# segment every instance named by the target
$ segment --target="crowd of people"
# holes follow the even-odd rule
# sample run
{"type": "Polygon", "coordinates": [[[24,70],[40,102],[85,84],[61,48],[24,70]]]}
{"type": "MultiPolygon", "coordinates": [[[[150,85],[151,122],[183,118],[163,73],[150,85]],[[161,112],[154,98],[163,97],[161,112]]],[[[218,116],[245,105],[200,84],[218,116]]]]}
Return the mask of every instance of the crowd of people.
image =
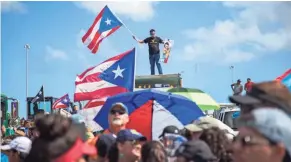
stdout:
{"type": "Polygon", "coordinates": [[[149,139],[135,130],[126,128],[126,125],[129,121],[127,107],[121,103],[116,103],[112,106],[108,115],[108,120],[109,128],[98,134],[93,134],[84,124],[58,114],[38,114],[33,122],[23,121],[20,128],[15,129],[15,135],[4,136],[6,130],[2,130],[1,161],[18,162],[169,162],[173,161],[180,162],[291,162],[291,93],[281,82],[272,81],[270,82],[254,83],[250,91],[244,95],[234,95],[229,98],[231,102],[235,103],[240,105],[241,109],[239,120],[238,134],[233,133],[231,130],[225,129],[213,121],[218,120],[208,116],[203,116],[180,129],[173,125],[166,126],[158,139],[149,139]]]}

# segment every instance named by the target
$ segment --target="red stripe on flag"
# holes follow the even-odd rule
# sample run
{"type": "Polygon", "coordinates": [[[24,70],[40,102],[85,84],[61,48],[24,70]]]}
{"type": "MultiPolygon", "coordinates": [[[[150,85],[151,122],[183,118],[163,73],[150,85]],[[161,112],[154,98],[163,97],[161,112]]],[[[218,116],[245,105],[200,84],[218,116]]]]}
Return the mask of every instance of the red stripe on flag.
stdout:
{"type": "Polygon", "coordinates": [[[123,87],[119,87],[118,86],[114,87],[105,87],[92,92],[75,93],[74,96],[74,100],[75,102],[78,101],[91,100],[99,98],[102,98],[106,96],[111,96],[115,95],[119,93],[125,92],[129,91],[125,88],[123,87]]]}
{"type": "Polygon", "coordinates": [[[101,72],[93,74],[87,76],[81,81],[75,82],[75,85],[77,85],[89,82],[98,82],[103,80],[98,77],[100,73],[101,72]]]}
{"type": "Polygon", "coordinates": [[[91,50],[96,46],[96,42],[99,43],[97,41],[101,35],[102,34],[97,32],[99,31],[97,31],[93,39],[87,47],[91,50]]]}
{"type": "Polygon", "coordinates": [[[276,78],[276,80],[282,81],[280,80],[284,79],[287,75],[291,74],[291,69],[288,70],[282,75],[276,78]]]}
{"type": "Polygon", "coordinates": [[[82,38],[82,42],[84,43],[90,35],[92,32],[97,23],[101,18],[103,14],[104,10],[104,7],[101,11],[96,17],[93,23],[87,32],[82,38]]]}
{"type": "MultiPolygon", "coordinates": [[[[119,26],[116,27],[112,29],[111,30],[104,38],[100,39],[100,41],[98,41],[92,51],[93,55],[94,54],[98,51],[99,45],[103,40],[105,38],[109,36],[121,27],[119,26]]],[[[93,39],[92,43],[94,41],[93,39]]]]}
{"type": "Polygon", "coordinates": [[[89,101],[84,107],[84,109],[93,108],[104,105],[105,101],[106,100],[102,101],[99,101],[101,100],[97,101],[91,100],[93,101],[89,101]]]}

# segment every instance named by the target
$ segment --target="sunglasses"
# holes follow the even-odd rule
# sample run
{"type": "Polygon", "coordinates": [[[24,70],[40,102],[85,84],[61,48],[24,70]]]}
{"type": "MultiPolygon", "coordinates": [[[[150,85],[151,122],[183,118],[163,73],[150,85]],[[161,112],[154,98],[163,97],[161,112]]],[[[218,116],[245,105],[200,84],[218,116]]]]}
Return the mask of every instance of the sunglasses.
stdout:
{"type": "Polygon", "coordinates": [[[125,110],[120,109],[114,110],[114,109],[110,111],[110,114],[115,115],[117,113],[120,115],[122,115],[126,113],[125,110]]]}
{"type": "Polygon", "coordinates": [[[238,137],[239,136],[233,138],[233,142],[238,142],[244,147],[248,146],[261,145],[272,145],[276,144],[270,141],[258,138],[252,137],[253,136],[238,137]]]}

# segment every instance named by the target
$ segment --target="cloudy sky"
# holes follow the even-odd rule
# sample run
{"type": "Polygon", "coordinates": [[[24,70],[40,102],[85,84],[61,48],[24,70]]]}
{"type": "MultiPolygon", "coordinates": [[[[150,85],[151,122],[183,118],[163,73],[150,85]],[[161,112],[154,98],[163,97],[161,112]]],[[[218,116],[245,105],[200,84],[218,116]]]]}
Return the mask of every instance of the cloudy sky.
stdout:
{"type": "Polygon", "coordinates": [[[97,64],[112,56],[128,50],[136,45],[138,51],[137,62],[137,75],[150,74],[147,49],[147,45],[137,45],[125,28],[120,29],[101,44],[99,53],[93,56],[81,42],[81,38],[92,23],[95,17],[106,3],[120,17],[126,25],[138,38],[142,39],[148,36],[148,31],[152,28],[156,29],[158,37],[175,39],[175,44],[168,64],[163,65],[164,73],[177,73],[182,72],[184,87],[203,89],[219,102],[227,102],[227,96],[231,93],[230,86],[232,79],[229,66],[234,66],[234,79],[241,79],[245,81],[249,76],[254,81],[271,80],[278,76],[291,66],[291,22],[287,15],[291,15],[291,6],[290,2],[199,2],[135,2],[117,2],[113,3],[97,2],[1,2],[1,40],[2,68],[1,91],[11,97],[20,99],[21,107],[21,116],[25,115],[25,53],[24,44],[29,43],[31,47],[29,54],[29,96],[34,96],[43,83],[45,90],[45,95],[59,97],[67,93],[73,98],[75,76],[87,68],[97,64]]]}

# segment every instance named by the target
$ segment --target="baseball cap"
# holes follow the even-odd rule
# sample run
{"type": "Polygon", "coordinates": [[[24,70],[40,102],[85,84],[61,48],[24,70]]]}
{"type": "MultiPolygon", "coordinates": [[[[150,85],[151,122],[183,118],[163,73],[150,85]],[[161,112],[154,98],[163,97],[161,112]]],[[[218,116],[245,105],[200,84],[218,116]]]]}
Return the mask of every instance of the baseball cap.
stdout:
{"type": "Polygon", "coordinates": [[[29,153],[31,148],[32,141],[28,138],[23,136],[19,137],[17,137],[13,140],[7,145],[3,145],[1,146],[1,150],[9,150],[13,149],[19,152],[25,153],[29,153]]]}
{"type": "Polygon", "coordinates": [[[175,155],[179,157],[180,156],[181,156],[187,159],[187,161],[204,162],[212,161],[213,160],[217,160],[217,157],[214,155],[209,147],[204,141],[200,140],[192,140],[194,141],[189,141],[180,145],[180,146],[176,151],[175,155]]]}
{"type": "Polygon", "coordinates": [[[81,139],[82,138],[78,138],[75,143],[70,149],[55,160],[55,162],[70,162],[78,160],[78,159],[84,155],[96,155],[97,152],[95,147],[83,142],[81,139]]]}
{"type": "Polygon", "coordinates": [[[289,156],[291,156],[291,130],[290,128],[291,124],[291,120],[289,116],[281,110],[279,109],[259,108],[261,109],[256,109],[251,112],[251,114],[252,118],[245,120],[244,124],[255,129],[272,142],[275,143],[281,143],[285,146],[287,153],[288,151],[289,156]]]}
{"type": "Polygon", "coordinates": [[[111,107],[110,111],[114,108],[116,107],[124,109],[126,113],[128,113],[128,109],[127,106],[120,102],[116,102],[118,103],[113,104],[111,107]]]}
{"type": "Polygon", "coordinates": [[[201,117],[197,120],[196,120],[192,123],[185,126],[186,129],[192,132],[199,132],[205,130],[203,129],[208,129],[213,127],[217,127],[222,130],[225,130],[228,138],[234,138],[232,137],[237,135],[237,133],[235,131],[225,124],[219,120],[212,117],[206,116],[202,116],[204,117],[201,117]]]}
{"type": "Polygon", "coordinates": [[[102,157],[106,157],[106,156],[108,153],[110,149],[113,145],[115,143],[116,139],[112,134],[102,134],[98,139],[95,145],[95,148],[96,146],[98,152],[98,156],[102,157]]]}
{"type": "Polygon", "coordinates": [[[230,96],[229,99],[232,102],[237,104],[248,105],[253,105],[262,104],[264,100],[265,101],[271,103],[275,105],[280,109],[284,110],[286,113],[291,114],[291,94],[289,90],[285,85],[280,82],[276,81],[267,81],[269,82],[265,82],[257,83],[253,84],[252,88],[250,92],[243,96],[239,95],[234,96],[230,96]]]}
{"type": "Polygon", "coordinates": [[[145,141],[148,139],[140,133],[133,129],[123,129],[125,130],[121,130],[117,135],[116,141],[119,142],[134,141],[138,140],[139,141],[145,141]]]}
{"type": "Polygon", "coordinates": [[[169,125],[171,126],[168,126],[164,128],[162,134],[158,137],[160,138],[164,136],[166,134],[180,134],[180,132],[179,128],[173,125],[169,125]]]}

